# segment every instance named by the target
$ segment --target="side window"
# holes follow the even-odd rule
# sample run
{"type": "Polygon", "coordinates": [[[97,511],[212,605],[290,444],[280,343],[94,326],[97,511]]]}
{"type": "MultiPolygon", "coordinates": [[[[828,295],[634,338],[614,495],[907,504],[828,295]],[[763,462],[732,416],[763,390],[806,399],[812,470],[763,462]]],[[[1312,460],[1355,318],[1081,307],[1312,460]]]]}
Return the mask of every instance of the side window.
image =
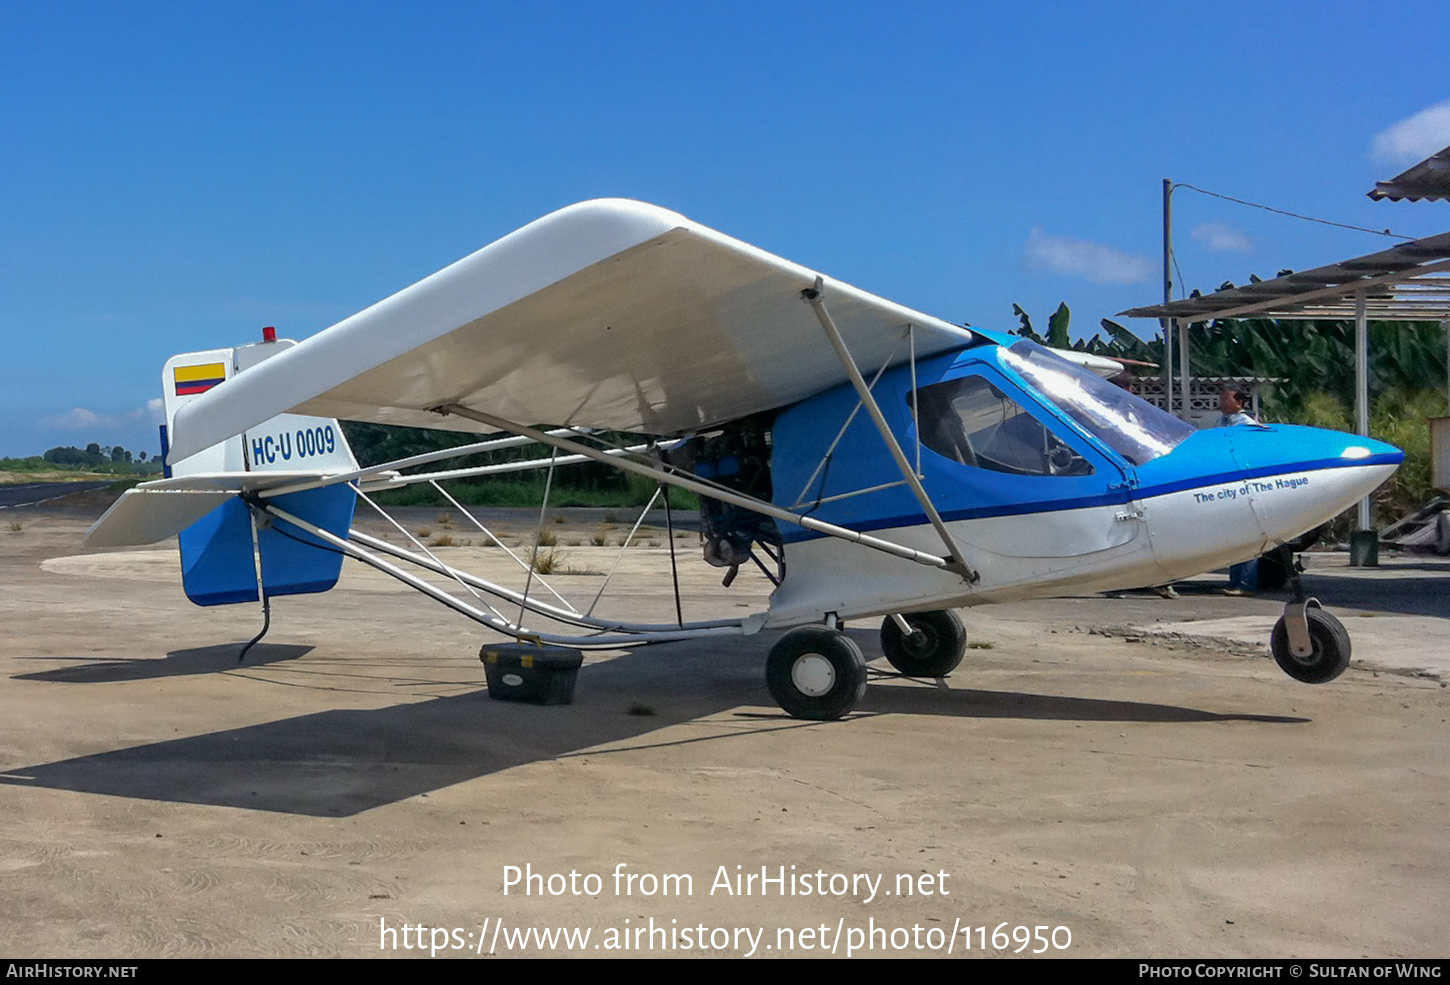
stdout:
{"type": "Polygon", "coordinates": [[[914,392],[920,440],[931,451],[962,464],[1010,474],[1053,476],[1082,476],[1094,474],[1093,466],[1032,416],[1022,406],[984,378],[972,376],[925,386],[914,392]]]}

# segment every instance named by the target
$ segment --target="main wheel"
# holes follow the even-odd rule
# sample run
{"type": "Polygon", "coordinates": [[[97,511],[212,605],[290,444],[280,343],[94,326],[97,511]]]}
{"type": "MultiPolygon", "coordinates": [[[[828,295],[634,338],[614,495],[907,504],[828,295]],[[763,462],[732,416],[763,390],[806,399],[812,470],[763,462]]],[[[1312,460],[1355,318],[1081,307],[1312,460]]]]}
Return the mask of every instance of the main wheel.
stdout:
{"type": "Polygon", "coordinates": [[[1338,619],[1318,608],[1309,608],[1305,611],[1313,652],[1307,657],[1297,657],[1290,650],[1288,634],[1283,616],[1276,622],[1271,635],[1271,651],[1276,662],[1287,675],[1303,683],[1316,684],[1326,683],[1338,677],[1350,664],[1351,648],[1348,632],[1338,619]]]}
{"type": "Polygon", "coordinates": [[[963,625],[955,612],[949,609],[905,614],[904,618],[914,632],[904,634],[891,616],[883,621],[880,635],[883,652],[889,662],[901,673],[913,677],[943,677],[959,665],[965,653],[967,640],[963,625]]]}
{"type": "Polygon", "coordinates": [[[819,627],[804,627],[789,632],[771,650],[767,660],[766,677],[768,688],[780,707],[793,717],[811,720],[835,720],[848,713],[864,695],[867,677],[864,658],[856,643],[840,632],[819,627]]]}

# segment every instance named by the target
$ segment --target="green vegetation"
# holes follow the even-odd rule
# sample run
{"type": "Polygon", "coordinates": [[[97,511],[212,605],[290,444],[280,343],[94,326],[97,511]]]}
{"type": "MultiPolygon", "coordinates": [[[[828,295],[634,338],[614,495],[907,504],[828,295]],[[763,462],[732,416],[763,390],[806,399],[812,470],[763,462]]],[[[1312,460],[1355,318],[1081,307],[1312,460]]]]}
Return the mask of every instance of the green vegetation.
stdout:
{"type": "MultiPolygon", "coordinates": [[[[544,478],[520,479],[506,476],[453,480],[445,486],[449,493],[462,504],[473,506],[516,507],[537,507],[542,503],[545,484],[544,478]]],[[[631,489],[583,489],[569,486],[557,474],[549,498],[550,507],[643,507],[655,491],[652,484],[642,496],[631,489]]],[[[373,497],[384,506],[447,506],[447,501],[428,485],[421,484],[377,494],[373,497]]],[[[694,496],[681,490],[675,489],[669,492],[671,506],[678,509],[696,509],[698,501],[694,496]]]]}
{"type": "MultiPolygon", "coordinates": [[[[1257,319],[1221,321],[1191,329],[1192,363],[1194,375],[1276,377],[1284,381],[1263,388],[1263,421],[1301,424],[1353,432],[1354,325],[1344,321],[1272,321],[1257,319]]],[[[1435,494],[1430,485],[1430,438],[1426,418],[1446,415],[1446,335],[1437,322],[1371,322],[1369,328],[1370,435],[1404,450],[1406,462],[1376,495],[1376,517],[1382,525],[1407,513],[1435,494]]],[[[1046,339],[1036,333],[1026,312],[1014,305],[1022,335],[1057,347],[1162,365],[1162,337],[1145,342],[1118,323],[1103,318],[1100,333],[1072,343],[1067,335],[1070,312],[1064,303],[1052,314],[1046,339]]],[[[1335,524],[1335,532],[1349,529],[1346,518],[1335,524]]],[[[1156,370],[1144,368],[1140,374],[1156,374],[1156,370]]]]}
{"type": "Polygon", "coordinates": [[[136,456],[122,447],[102,446],[92,443],[84,449],[68,446],[52,448],[42,455],[22,458],[0,458],[0,472],[30,475],[45,473],[73,473],[76,480],[96,475],[137,476],[146,477],[162,473],[162,463],[158,460],[147,461],[147,453],[143,452],[136,456]]]}

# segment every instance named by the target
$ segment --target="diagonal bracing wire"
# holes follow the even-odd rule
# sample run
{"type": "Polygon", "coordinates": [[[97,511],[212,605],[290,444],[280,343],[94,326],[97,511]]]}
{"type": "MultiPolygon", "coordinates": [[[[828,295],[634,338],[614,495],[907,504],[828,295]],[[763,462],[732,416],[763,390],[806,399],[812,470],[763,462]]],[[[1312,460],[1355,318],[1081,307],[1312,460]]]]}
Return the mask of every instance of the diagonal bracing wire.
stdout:
{"type": "MultiPolygon", "coordinates": [[[[531,571],[531,566],[509,548],[469,510],[451,495],[437,482],[430,482],[432,486],[461,512],[483,533],[488,537],[523,569],[531,571]]],[[[540,576],[539,583],[570,611],[577,614],[577,609],[551,586],[547,580],[540,576]]]]}

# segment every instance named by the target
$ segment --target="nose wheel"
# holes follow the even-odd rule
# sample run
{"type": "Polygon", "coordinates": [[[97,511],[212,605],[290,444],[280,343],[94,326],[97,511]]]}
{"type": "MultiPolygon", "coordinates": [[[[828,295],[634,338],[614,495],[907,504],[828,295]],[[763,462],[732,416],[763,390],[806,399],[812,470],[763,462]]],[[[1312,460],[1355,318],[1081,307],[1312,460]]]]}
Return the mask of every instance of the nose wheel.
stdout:
{"type": "Polygon", "coordinates": [[[1302,683],[1321,684],[1334,680],[1349,666],[1351,652],[1349,634],[1340,621],[1319,607],[1316,599],[1288,603],[1284,615],[1276,623],[1271,634],[1270,647],[1275,661],[1286,674],[1302,683]]]}
{"type": "Polygon", "coordinates": [[[864,695],[867,679],[865,660],[857,644],[841,632],[821,627],[802,627],[787,633],[769,652],[766,669],[767,686],[780,707],[793,717],[821,721],[839,719],[850,711],[864,695]]]}

